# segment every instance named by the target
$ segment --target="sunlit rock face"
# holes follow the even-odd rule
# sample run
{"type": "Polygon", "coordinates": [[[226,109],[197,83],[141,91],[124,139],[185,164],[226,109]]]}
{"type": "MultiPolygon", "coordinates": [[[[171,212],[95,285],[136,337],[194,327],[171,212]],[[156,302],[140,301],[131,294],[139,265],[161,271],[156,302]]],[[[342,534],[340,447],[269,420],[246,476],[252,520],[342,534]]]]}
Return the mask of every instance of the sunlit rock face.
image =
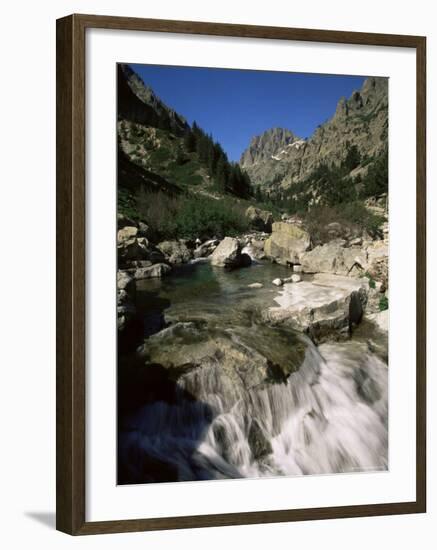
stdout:
{"type": "Polygon", "coordinates": [[[252,139],[251,143],[241,157],[240,164],[249,174],[252,181],[267,193],[276,194],[305,179],[321,162],[337,165],[346,158],[348,147],[355,145],[362,158],[374,158],[387,146],[388,132],[388,78],[369,77],[365,81],[361,89],[354,92],[349,99],[341,98],[331,119],[320,125],[307,140],[303,140],[294,135],[292,131],[274,128],[252,139]]]}

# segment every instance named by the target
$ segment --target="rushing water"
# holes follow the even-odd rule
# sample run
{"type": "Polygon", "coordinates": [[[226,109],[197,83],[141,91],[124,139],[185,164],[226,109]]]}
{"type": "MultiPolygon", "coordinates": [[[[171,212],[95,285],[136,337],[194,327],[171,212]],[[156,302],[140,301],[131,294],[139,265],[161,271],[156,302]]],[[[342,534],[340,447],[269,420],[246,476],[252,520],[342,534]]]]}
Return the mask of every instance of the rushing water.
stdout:
{"type": "Polygon", "coordinates": [[[287,268],[266,264],[230,272],[212,268],[208,263],[190,266],[163,281],[145,281],[138,285],[138,305],[147,313],[146,334],[157,342],[156,357],[168,358],[165,343],[170,342],[170,361],[179,354],[188,355],[208,340],[228,338],[238,351],[247,349],[247,363],[257,361],[256,357],[267,357],[275,363],[279,357],[288,364],[295,363],[295,349],[304,346],[299,366],[291,369],[288,378],[279,383],[244,385],[235,382],[218,359],[204,368],[193,368],[175,380],[172,398],[148,397],[143,404],[126,413],[120,424],[119,459],[123,472],[121,482],[171,481],[351,472],[387,469],[388,445],[387,418],[387,365],[369,350],[365,340],[355,339],[342,343],[330,343],[315,347],[307,337],[263,325],[258,312],[271,304],[278,291],[271,286],[272,278],[289,275],[287,268]],[[169,324],[180,329],[150,335],[169,324]],[[263,289],[250,289],[248,283],[263,282],[263,289]],[[166,334],[166,339],[160,341],[160,334],[166,334]]]}

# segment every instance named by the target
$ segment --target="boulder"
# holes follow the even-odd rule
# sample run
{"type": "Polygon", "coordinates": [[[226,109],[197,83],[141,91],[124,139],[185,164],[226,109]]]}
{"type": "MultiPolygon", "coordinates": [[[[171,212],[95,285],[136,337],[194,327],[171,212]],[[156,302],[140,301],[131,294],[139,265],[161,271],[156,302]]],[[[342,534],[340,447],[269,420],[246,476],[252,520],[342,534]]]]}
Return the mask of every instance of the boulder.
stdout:
{"type": "Polygon", "coordinates": [[[117,289],[121,291],[121,290],[125,291],[129,294],[135,290],[135,279],[127,271],[119,270],[117,272],[117,289]]]}
{"type": "Polygon", "coordinates": [[[273,285],[278,286],[282,286],[283,284],[283,282],[281,278],[277,278],[272,281],[272,282],[273,285]]]}
{"type": "Polygon", "coordinates": [[[302,255],[301,262],[302,271],[306,273],[335,273],[338,265],[341,261],[343,253],[342,247],[333,243],[328,243],[328,244],[316,246],[313,250],[309,251],[302,255]]]}
{"type": "Polygon", "coordinates": [[[251,206],[247,209],[245,214],[249,221],[251,227],[260,231],[264,231],[270,233],[272,230],[273,217],[272,213],[268,211],[262,210],[253,206],[251,206]]]}
{"type": "Polygon", "coordinates": [[[167,261],[171,264],[180,264],[188,262],[191,258],[191,252],[183,241],[179,240],[177,241],[166,241],[162,242],[157,245],[157,249],[161,251],[167,261]]]}
{"type": "MultiPolygon", "coordinates": [[[[304,360],[306,345],[298,337],[287,330],[287,344],[286,351],[278,356],[276,346],[266,344],[260,336],[248,334],[245,327],[220,328],[216,327],[212,328],[202,321],[188,321],[175,323],[148,338],[139,352],[150,364],[159,365],[170,371],[173,378],[179,380],[190,374],[185,387],[195,398],[203,398],[198,394],[204,390],[222,396],[222,406],[233,405],[248,391],[261,388],[271,384],[281,383],[300,367],[304,360]],[[199,383],[199,378],[207,383],[199,383]]],[[[271,336],[281,334],[277,328],[254,327],[263,333],[267,331],[271,336]]]]}
{"type": "Polygon", "coordinates": [[[133,238],[127,239],[120,242],[117,247],[119,265],[123,266],[127,263],[133,260],[149,260],[150,248],[149,250],[147,239],[141,237],[137,238],[133,238]]]}
{"type": "Polygon", "coordinates": [[[199,244],[195,249],[193,254],[195,258],[198,258],[207,257],[212,254],[213,251],[215,250],[219,243],[219,239],[211,239],[201,244],[199,244]]]}
{"type": "Polygon", "coordinates": [[[291,277],[291,282],[296,283],[301,282],[302,279],[300,275],[298,274],[293,274],[291,277]]]}
{"type": "Polygon", "coordinates": [[[256,283],[252,283],[248,285],[248,288],[258,289],[263,287],[263,284],[262,283],[254,282],[256,283]]]}
{"type": "Polygon", "coordinates": [[[275,261],[284,265],[288,265],[296,263],[301,263],[300,258],[310,247],[311,242],[310,235],[301,227],[297,225],[283,222],[277,222],[272,224],[272,235],[265,242],[264,249],[267,256],[275,261]]]}
{"type": "Polygon", "coordinates": [[[340,275],[349,275],[356,266],[358,271],[364,271],[367,264],[367,252],[360,248],[345,248],[345,242],[342,240],[335,240],[323,245],[316,246],[313,250],[309,251],[302,255],[301,262],[302,271],[306,273],[328,273],[340,275]]]}
{"type": "Polygon", "coordinates": [[[124,243],[124,242],[129,240],[135,237],[137,237],[138,233],[138,228],[135,226],[131,226],[127,225],[118,230],[117,235],[117,240],[118,244],[124,243]]]}
{"type": "Polygon", "coordinates": [[[267,321],[286,325],[309,334],[315,342],[319,343],[329,338],[347,337],[350,333],[351,327],[361,321],[369,289],[367,278],[354,278],[327,274],[316,274],[312,282],[302,282],[297,285],[284,285],[280,295],[274,299],[280,307],[271,307],[264,315],[267,321]]]}
{"type": "Polygon", "coordinates": [[[128,272],[121,270],[117,270],[117,326],[119,331],[124,331],[126,327],[134,317],[136,313],[136,310],[133,299],[136,291],[135,279],[128,272]]]}
{"type": "Polygon", "coordinates": [[[241,253],[241,245],[237,239],[229,237],[225,237],[213,252],[211,258],[211,264],[214,266],[233,268],[245,266],[251,264],[250,256],[241,253]]]}
{"type": "Polygon", "coordinates": [[[248,254],[252,260],[262,260],[266,258],[266,255],[264,251],[264,241],[256,240],[252,240],[243,248],[242,252],[248,254]]]}
{"type": "Polygon", "coordinates": [[[136,281],[137,280],[153,278],[161,278],[167,274],[171,271],[171,267],[164,263],[159,263],[153,265],[149,267],[140,268],[133,270],[133,275],[136,281]]]}

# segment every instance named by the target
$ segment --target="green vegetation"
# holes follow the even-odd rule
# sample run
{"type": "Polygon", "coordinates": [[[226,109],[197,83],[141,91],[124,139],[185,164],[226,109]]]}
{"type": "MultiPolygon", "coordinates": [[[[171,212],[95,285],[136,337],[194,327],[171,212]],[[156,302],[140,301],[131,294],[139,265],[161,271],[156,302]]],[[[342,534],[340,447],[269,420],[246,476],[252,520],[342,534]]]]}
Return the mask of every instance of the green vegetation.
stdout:
{"type": "Polygon", "coordinates": [[[361,156],[356,145],[350,145],[344,160],[340,165],[322,163],[304,180],[295,184],[288,190],[277,196],[267,197],[258,186],[253,193],[258,202],[264,201],[289,214],[297,214],[305,220],[316,241],[325,242],[331,238],[326,226],[335,221],[351,231],[358,229],[367,231],[371,235],[380,237],[380,227],[385,219],[368,210],[363,202],[366,198],[378,196],[388,192],[388,159],[387,150],[383,151],[376,159],[361,156]],[[367,174],[363,175],[359,173],[354,177],[350,176],[351,171],[364,164],[368,166],[367,174]]]}
{"type": "Polygon", "coordinates": [[[217,191],[224,193],[228,192],[239,197],[249,197],[252,193],[250,179],[246,172],[242,170],[237,163],[230,163],[225,152],[219,143],[215,142],[211,136],[207,134],[194,122],[192,128],[187,128],[184,138],[184,146],[187,153],[197,153],[198,159],[206,168],[210,177],[214,180],[217,191]]]}
{"type": "Polygon", "coordinates": [[[382,153],[381,153],[369,167],[367,173],[362,180],[360,194],[360,198],[364,199],[370,197],[379,196],[388,192],[388,151],[386,150],[382,153]]]}
{"type": "Polygon", "coordinates": [[[121,121],[119,126],[120,138],[127,145],[126,150],[131,161],[140,167],[153,172],[165,178],[173,184],[184,188],[202,185],[213,188],[217,192],[224,194],[228,193],[246,199],[252,195],[252,189],[250,179],[246,172],[242,170],[238,164],[229,162],[227,156],[220,145],[209,136],[194,122],[192,128],[187,127],[184,135],[179,137],[158,126],[152,129],[138,124],[121,121]]]}
{"type": "Polygon", "coordinates": [[[119,186],[117,192],[117,202],[118,200],[117,208],[117,212],[122,215],[134,220],[138,220],[138,212],[136,202],[132,195],[128,190],[121,186],[119,186]]]}
{"type": "Polygon", "coordinates": [[[119,210],[123,213],[132,217],[146,221],[156,239],[159,240],[181,238],[192,239],[196,238],[207,239],[215,236],[221,238],[225,236],[233,236],[248,230],[248,222],[244,215],[244,206],[229,198],[214,199],[200,194],[192,195],[187,193],[176,197],[172,197],[162,192],[147,192],[141,189],[134,198],[123,196],[119,197],[119,210]]]}
{"type": "Polygon", "coordinates": [[[386,296],[382,296],[379,301],[379,309],[380,311],[384,311],[388,309],[389,305],[389,302],[387,297],[386,296]]]}
{"type": "Polygon", "coordinates": [[[299,215],[304,218],[309,231],[315,242],[320,243],[328,242],[332,237],[329,232],[329,224],[336,222],[342,227],[343,231],[353,234],[356,229],[367,231],[370,234],[375,236],[379,235],[379,229],[384,219],[371,212],[360,201],[356,201],[348,203],[342,203],[333,206],[315,205],[309,211],[298,212],[299,215]]]}
{"type": "Polygon", "coordinates": [[[343,164],[346,169],[350,172],[351,171],[360,165],[361,157],[361,156],[358,149],[356,145],[353,145],[348,148],[348,151],[345,159],[343,164]]]}

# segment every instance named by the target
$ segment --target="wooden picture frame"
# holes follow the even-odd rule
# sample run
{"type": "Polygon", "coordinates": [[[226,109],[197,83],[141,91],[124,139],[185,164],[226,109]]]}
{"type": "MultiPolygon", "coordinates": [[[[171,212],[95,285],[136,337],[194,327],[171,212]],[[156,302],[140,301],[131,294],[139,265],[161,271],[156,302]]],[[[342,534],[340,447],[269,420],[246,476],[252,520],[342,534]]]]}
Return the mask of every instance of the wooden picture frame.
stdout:
{"type": "Polygon", "coordinates": [[[57,328],[57,530],[73,535],[280,522],[416,513],[426,512],[426,311],[425,307],[426,285],[426,38],[418,36],[412,36],[211,23],[145,19],[88,15],[72,15],[57,20],[57,328]],[[417,205],[417,269],[416,454],[416,499],[409,502],[222,514],[91,522],[86,522],[85,443],[86,416],[85,395],[85,319],[86,315],[85,274],[86,241],[85,224],[85,31],[90,28],[251,38],[381,46],[413,49],[416,53],[417,115],[417,178],[416,183],[417,205]]]}

